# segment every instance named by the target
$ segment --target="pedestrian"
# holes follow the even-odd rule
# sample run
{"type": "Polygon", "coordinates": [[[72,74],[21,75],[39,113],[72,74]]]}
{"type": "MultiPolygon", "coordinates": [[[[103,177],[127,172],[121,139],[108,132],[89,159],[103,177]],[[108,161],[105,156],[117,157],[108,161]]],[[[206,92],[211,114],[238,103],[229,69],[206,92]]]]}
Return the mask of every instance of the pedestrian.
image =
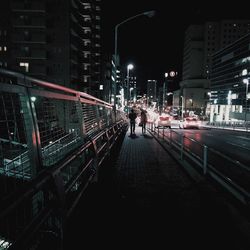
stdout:
{"type": "Polygon", "coordinates": [[[136,121],[135,121],[137,116],[134,110],[132,108],[130,114],[129,112],[130,126],[130,133],[131,131],[130,135],[135,134],[135,125],[136,121]]]}
{"type": "Polygon", "coordinates": [[[141,112],[141,118],[140,122],[142,127],[142,134],[145,134],[146,133],[146,129],[147,117],[146,111],[142,109],[141,112]]]}

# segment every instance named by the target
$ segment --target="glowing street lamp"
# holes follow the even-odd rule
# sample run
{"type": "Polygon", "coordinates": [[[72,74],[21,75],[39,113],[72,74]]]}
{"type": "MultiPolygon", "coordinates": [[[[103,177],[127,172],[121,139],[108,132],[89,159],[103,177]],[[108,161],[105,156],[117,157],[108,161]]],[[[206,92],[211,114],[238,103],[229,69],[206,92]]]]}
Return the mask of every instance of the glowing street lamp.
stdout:
{"type": "MultiPolygon", "coordinates": [[[[117,56],[117,45],[118,29],[121,25],[126,23],[136,18],[144,15],[150,18],[154,16],[155,15],[155,11],[147,11],[142,13],[141,13],[130,17],[119,23],[115,26],[115,56],[114,54],[115,68],[116,68],[118,63],[117,56]]],[[[115,116],[116,114],[116,101],[117,103],[116,97],[117,81],[117,77],[116,70],[115,70],[114,93],[114,106],[115,116]]]]}
{"type": "MultiPolygon", "coordinates": [[[[247,120],[247,109],[248,95],[248,91],[249,79],[248,77],[243,79],[243,83],[246,84],[246,90],[245,105],[245,123],[247,120]]],[[[248,69],[243,69],[242,72],[242,76],[247,76],[248,74],[248,69]]]]}
{"type": "Polygon", "coordinates": [[[135,89],[132,87],[130,87],[130,93],[129,100],[131,100],[131,92],[135,89]]]}
{"type": "Polygon", "coordinates": [[[183,108],[184,104],[183,101],[183,96],[179,96],[181,97],[181,120],[183,120],[183,110],[184,106],[183,108]]]}
{"type": "MultiPolygon", "coordinates": [[[[128,108],[128,103],[130,98],[129,91],[131,91],[129,88],[129,81],[130,83],[129,78],[130,78],[129,74],[130,70],[132,70],[134,68],[133,64],[128,64],[127,67],[127,106],[128,108]]],[[[127,107],[127,111],[128,113],[128,109],[127,107]]]]}
{"type": "Polygon", "coordinates": [[[168,75],[168,73],[165,73],[164,75],[165,77],[163,85],[163,92],[162,107],[162,112],[164,110],[165,106],[166,91],[166,83],[168,75]]]}
{"type": "Polygon", "coordinates": [[[248,96],[248,91],[249,79],[243,79],[243,83],[247,84],[246,85],[246,90],[245,105],[245,123],[247,120],[247,110],[248,96]]]}

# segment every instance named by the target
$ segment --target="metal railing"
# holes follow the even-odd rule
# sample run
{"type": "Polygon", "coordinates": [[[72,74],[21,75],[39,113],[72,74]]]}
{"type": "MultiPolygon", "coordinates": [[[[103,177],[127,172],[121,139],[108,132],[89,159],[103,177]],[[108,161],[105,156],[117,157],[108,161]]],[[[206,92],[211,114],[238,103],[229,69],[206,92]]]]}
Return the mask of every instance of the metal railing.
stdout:
{"type": "Polygon", "coordinates": [[[45,240],[48,232],[52,233],[59,250],[62,243],[62,234],[65,222],[72,212],[89,183],[97,180],[99,168],[117,141],[124,133],[127,124],[122,114],[118,112],[115,116],[111,105],[88,94],[51,83],[32,78],[19,73],[4,70],[0,68],[0,76],[2,80],[0,84],[0,196],[0,247],[8,249],[36,249],[40,242],[45,240]]]}
{"type": "Polygon", "coordinates": [[[249,206],[250,196],[250,167],[245,165],[238,160],[230,158],[230,157],[210,147],[171,129],[164,128],[156,128],[152,123],[149,130],[156,135],[164,144],[163,144],[172,154],[180,163],[186,166],[188,165],[194,168],[202,175],[207,175],[211,177],[228,191],[238,200],[244,204],[249,206]]]}
{"type": "Polygon", "coordinates": [[[228,129],[238,131],[236,130],[249,132],[250,130],[250,121],[222,121],[220,122],[208,122],[207,121],[206,126],[216,128],[224,129],[228,129]]]}

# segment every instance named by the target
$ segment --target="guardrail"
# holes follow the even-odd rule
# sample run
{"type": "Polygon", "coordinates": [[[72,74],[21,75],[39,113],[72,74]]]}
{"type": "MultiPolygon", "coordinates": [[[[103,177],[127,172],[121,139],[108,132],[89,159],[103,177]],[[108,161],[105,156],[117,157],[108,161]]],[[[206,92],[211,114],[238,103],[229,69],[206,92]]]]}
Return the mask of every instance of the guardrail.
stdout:
{"type": "Polygon", "coordinates": [[[206,126],[216,128],[224,129],[228,129],[237,131],[237,130],[249,132],[250,130],[250,121],[223,121],[221,122],[207,122],[206,126]]]}
{"type": "Polygon", "coordinates": [[[206,176],[207,175],[214,179],[218,183],[231,193],[234,197],[245,205],[249,205],[250,197],[250,170],[249,166],[246,166],[239,161],[231,158],[216,150],[210,147],[171,129],[163,128],[156,128],[152,123],[149,130],[156,135],[160,139],[161,139],[165,146],[181,164],[191,165],[193,167],[202,175],[206,176]]]}
{"type": "Polygon", "coordinates": [[[63,231],[65,222],[72,212],[89,183],[98,179],[98,171],[104,159],[109,155],[112,148],[125,131],[127,123],[122,113],[117,112],[115,116],[110,104],[85,93],[29,77],[22,74],[0,69],[0,74],[2,81],[0,85],[0,160],[0,248],[7,249],[35,249],[50,236],[53,240],[56,249],[61,249],[63,231]]]}

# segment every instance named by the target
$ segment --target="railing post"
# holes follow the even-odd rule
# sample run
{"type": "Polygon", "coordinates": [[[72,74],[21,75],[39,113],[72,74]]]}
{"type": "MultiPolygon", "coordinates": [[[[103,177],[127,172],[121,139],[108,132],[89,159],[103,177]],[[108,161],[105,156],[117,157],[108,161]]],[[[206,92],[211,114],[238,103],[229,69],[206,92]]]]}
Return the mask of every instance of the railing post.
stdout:
{"type": "Polygon", "coordinates": [[[23,93],[19,94],[20,101],[21,107],[21,111],[23,114],[25,130],[27,134],[26,133],[26,138],[27,142],[29,158],[31,167],[31,172],[32,178],[36,176],[39,171],[42,164],[42,155],[40,141],[40,137],[37,119],[35,106],[31,99],[31,96],[28,88],[26,88],[25,93],[26,94],[23,93]]]}
{"type": "Polygon", "coordinates": [[[203,147],[203,174],[205,175],[207,172],[207,147],[205,144],[203,147]]]}
{"type": "Polygon", "coordinates": [[[83,141],[86,135],[86,131],[85,124],[83,116],[82,105],[79,93],[77,95],[78,100],[75,104],[76,106],[76,110],[78,118],[78,120],[79,124],[78,124],[80,132],[80,135],[81,137],[83,141]]]}
{"type": "Polygon", "coordinates": [[[171,148],[172,140],[172,130],[170,130],[170,137],[169,142],[171,148]]]}
{"type": "Polygon", "coordinates": [[[185,137],[182,133],[181,138],[181,146],[180,159],[183,160],[183,156],[184,144],[184,137],[185,137]]]}

